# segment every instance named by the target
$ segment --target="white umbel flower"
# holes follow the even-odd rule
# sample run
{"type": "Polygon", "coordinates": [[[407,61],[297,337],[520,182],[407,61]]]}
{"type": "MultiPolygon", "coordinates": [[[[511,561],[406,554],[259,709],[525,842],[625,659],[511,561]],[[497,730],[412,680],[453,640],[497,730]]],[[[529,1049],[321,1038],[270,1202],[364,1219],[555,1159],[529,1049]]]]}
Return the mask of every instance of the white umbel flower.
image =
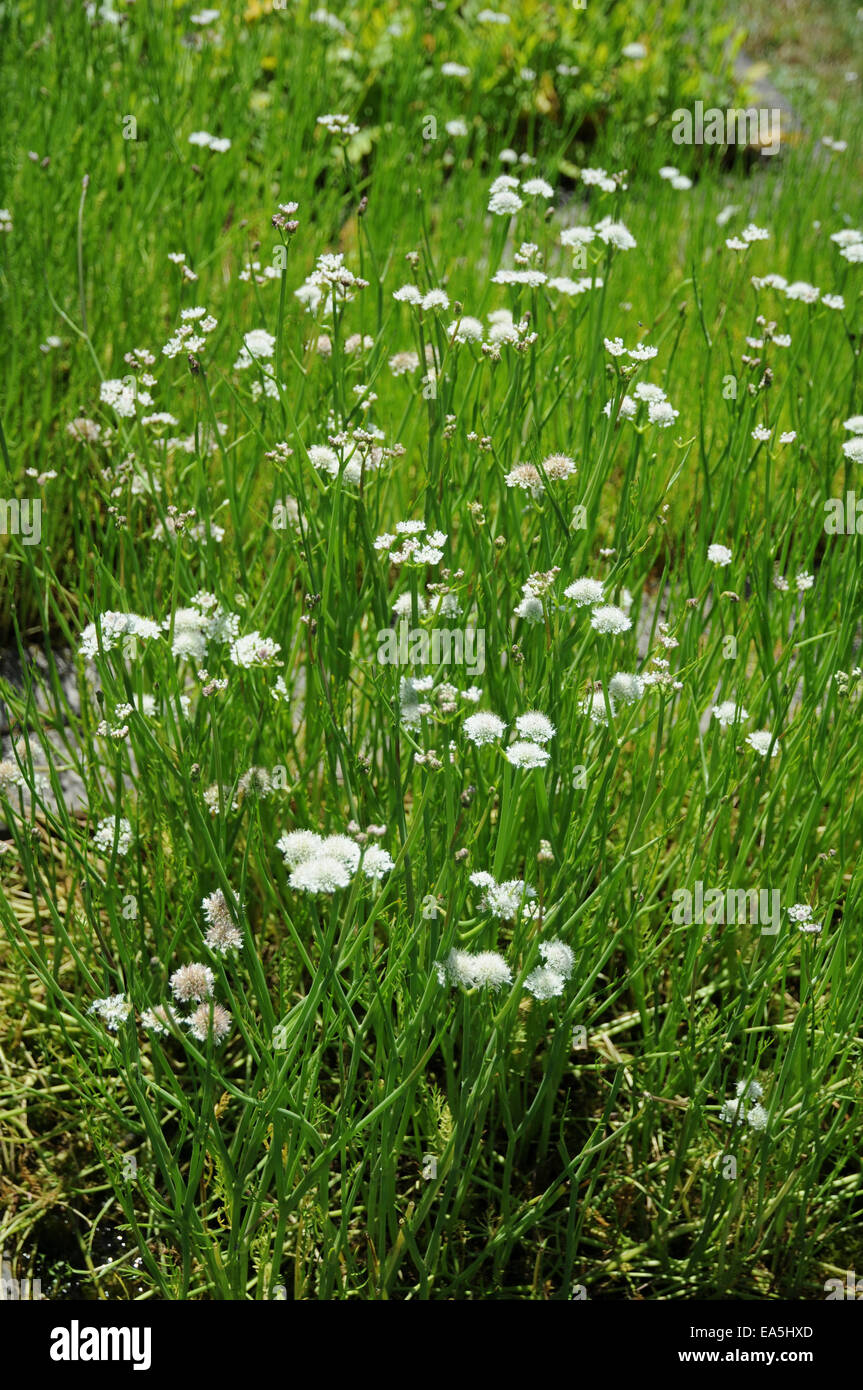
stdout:
{"type": "Polygon", "coordinates": [[[764,1106],[760,1104],[755,1104],[748,1110],[746,1118],[748,1123],[752,1129],[758,1132],[766,1130],[768,1120],[768,1113],[764,1106]]]}
{"type": "Polygon", "coordinates": [[[724,701],[712,707],[712,715],[723,728],[727,727],[748,718],[748,713],[745,708],[734,701],[724,701]]]}
{"type": "Polygon", "coordinates": [[[351,873],[343,860],[332,855],[319,854],[301,862],[292,872],[289,879],[290,886],[299,891],[314,894],[322,893],[331,894],[337,890],[349,886],[351,879],[351,873]]]}
{"type": "Polygon", "coordinates": [[[230,659],[236,666],[248,669],[254,667],[271,665],[281,649],[280,645],[268,637],[262,637],[258,630],[237,638],[230,645],[230,659]]]}
{"type": "Polygon", "coordinates": [[[222,1042],[230,1031],[231,1021],[231,1014],[222,1004],[209,1002],[200,1004],[196,1010],[184,1021],[194,1039],[204,1044],[210,1037],[217,1046],[222,1042]]]}
{"type": "Polygon", "coordinates": [[[842,446],[843,452],[848,459],[855,463],[863,463],[863,437],[856,436],[844,442],[842,446]]]}
{"type": "Polygon", "coordinates": [[[125,994],[122,993],[93,1001],[88,1012],[98,1014],[103,1020],[110,1031],[117,1032],[120,1026],[130,1015],[132,1011],[131,1002],[127,1000],[125,994]]]}
{"type": "Polygon", "coordinates": [[[604,598],[604,586],[601,582],[588,577],[583,577],[572,582],[564,591],[565,597],[572,599],[578,607],[590,606],[602,603],[604,598]]]}
{"type": "Polygon", "coordinates": [[[507,761],[513,766],[520,769],[529,769],[542,767],[546,765],[551,757],[548,751],[535,742],[524,740],[517,740],[504,751],[507,761]]]}
{"type": "Polygon", "coordinates": [[[767,757],[769,752],[771,757],[777,756],[779,750],[778,745],[774,743],[770,752],[773,741],[773,734],[768,730],[759,730],[747,735],[746,741],[761,757],[767,757]]]}
{"type": "Polygon", "coordinates": [[[438,962],[435,967],[440,984],[467,989],[486,988],[496,993],[505,984],[510,984],[512,980],[511,971],[502,956],[495,952],[488,951],[475,954],[453,948],[444,963],[438,962]]]}
{"type": "Polygon", "coordinates": [[[282,854],[287,866],[292,869],[301,863],[311,858],[320,851],[323,841],[320,835],[310,830],[299,830],[283,834],[277,842],[277,847],[282,854]]]}
{"type": "Polygon", "coordinates": [[[490,712],[482,711],[469,716],[464,722],[462,728],[466,737],[477,746],[493,743],[501,737],[505,731],[506,725],[498,716],[490,712]]]}
{"type": "Polygon", "coordinates": [[[798,923],[809,921],[813,915],[812,907],[807,904],[802,904],[798,903],[792,905],[788,910],[788,915],[790,920],[798,923]]]}
{"type": "Polygon", "coordinates": [[[370,846],[365,850],[362,860],[362,872],[370,880],[379,881],[394,868],[394,861],[389,853],[379,846],[370,846]]]}
{"type": "MultiPolygon", "coordinates": [[[[608,710],[604,693],[601,689],[590,692],[579,704],[579,708],[582,713],[587,715],[593,724],[603,726],[608,724],[608,710]]],[[[609,702],[612,715],[616,713],[614,701],[609,696],[609,702]]]]}
{"type": "Polygon", "coordinates": [[[524,984],[525,989],[539,1001],[544,1002],[550,999],[561,996],[564,992],[565,982],[564,976],[557,971],[547,966],[541,966],[533,970],[526,978],[524,984]]]}
{"type": "Polygon", "coordinates": [[[361,851],[356,842],[346,835],[335,834],[324,837],[320,849],[320,854],[324,856],[330,856],[341,862],[352,876],[359,866],[361,851]]]}
{"type": "Polygon", "coordinates": [[[625,704],[634,704],[642,697],[645,687],[642,677],[634,673],[617,672],[609,682],[609,693],[613,700],[619,700],[625,704]]]}
{"type": "Polygon", "coordinates": [[[204,940],[213,952],[225,955],[231,950],[239,948],[242,944],[242,935],[232,917],[222,889],[218,889],[202,900],[202,909],[208,925],[204,940]]]}
{"type": "Polygon", "coordinates": [[[555,728],[551,721],[542,713],[538,711],[529,711],[516,718],[515,725],[517,731],[523,738],[543,746],[555,736],[555,728]]]}
{"type": "Polygon", "coordinates": [[[760,1084],[755,1080],[737,1082],[736,1095],[739,1097],[744,1097],[746,1100],[755,1102],[761,1100],[763,1094],[763,1090],[760,1084]]]}
{"type": "Polygon", "coordinates": [[[115,835],[117,840],[116,853],[120,856],[126,855],[131,847],[133,840],[132,828],[128,819],[124,818],[109,817],[100,821],[94,835],[94,846],[107,855],[113,851],[115,835]]]}
{"type": "Polygon", "coordinates": [[[170,978],[169,984],[176,1000],[180,1002],[196,1002],[208,999],[212,996],[215,981],[213,971],[202,963],[194,962],[179,968],[170,978]]]}
{"type": "Polygon", "coordinates": [[[568,980],[574,968],[574,954],[571,948],[557,938],[554,938],[539,944],[539,952],[544,962],[547,967],[562,976],[564,980],[568,980]]]}
{"type": "Polygon", "coordinates": [[[602,605],[593,609],[590,620],[592,626],[598,633],[606,635],[617,635],[627,631],[633,626],[631,620],[624,610],[613,605],[602,605]]]}
{"type": "Polygon", "coordinates": [[[721,1108],[720,1113],[720,1120],[727,1124],[741,1126],[745,1123],[744,1102],[742,1098],[731,1101],[726,1101],[721,1108]]]}

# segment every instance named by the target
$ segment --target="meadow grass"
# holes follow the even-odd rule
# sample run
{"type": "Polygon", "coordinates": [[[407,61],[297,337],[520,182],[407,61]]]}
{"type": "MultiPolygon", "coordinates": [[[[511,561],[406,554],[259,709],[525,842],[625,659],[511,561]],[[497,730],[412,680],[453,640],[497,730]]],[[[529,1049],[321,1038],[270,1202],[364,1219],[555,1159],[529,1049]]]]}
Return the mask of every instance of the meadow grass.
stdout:
{"type": "Polygon", "coordinates": [[[674,109],[745,104],[730,65],[744,35],[717,5],[523,3],[499,24],[478,6],[275,7],[257,1],[200,23],[193,6],[26,4],[2,12],[7,128],[0,183],[4,494],[40,504],[39,532],[3,537],[1,618],[24,675],[1,686],[9,726],[0,771],[3,816],[0,1248],[55,1296],[180,1299],[823,1298],[825,1279],[860,1260],[861,844],[861,417],[860,85],[839,75],[829,101],[816,92],[779,156],[671,142],[674,109]],[[513,213],[489,211],[501,173],[520,183],[513,213]],[[724,911],[683,911],[699,884],[724,911]]]}

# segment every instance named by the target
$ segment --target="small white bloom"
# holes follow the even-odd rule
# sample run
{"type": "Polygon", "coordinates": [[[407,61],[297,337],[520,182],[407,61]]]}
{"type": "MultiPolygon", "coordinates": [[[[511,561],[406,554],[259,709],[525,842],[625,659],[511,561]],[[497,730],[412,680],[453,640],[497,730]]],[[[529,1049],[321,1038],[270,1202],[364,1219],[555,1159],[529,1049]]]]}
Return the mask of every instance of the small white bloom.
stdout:
{"type": "Polygon", "coordinates": [[[744,1101],[741,1099],[730,1101],[726,1101],[723,1105],[720,1111],[720,1120],[727,1124],[742,1126],[745,1122],[744,1101]]]}
{"type": "Polygon", "coordinates": [[[590,620],[592,626],[598,633],[608,635],[618,635],[631,629],[632,623],[627,614],[620,608],[613,605],[603,605],[593,609],[590,620]]]}
{"type": "Polygon", "coordinates": [[[536,711],[530,711],[517,717],[515,723],[517,732],[530,741],[543,745],[555,736],[555,727],[543,713],[536,711]]]}
{"type": "Polygon", "coordinates": [[[211,998],[215,982],[214,973],[207,965],[195,962],[181,967],[170,977],[169,984],[175,999],[180,1002],[197,1002],[211,998]]]}
{"type": "Polygon", "coordinates": [[[292,872],[289,879],[290,886],[299,891],[313,894],[322,893],[331,894],[337,890],[349,886],[351,874],[343,859],[330,855],[319,854],[300,862],[292,872]]]}
{"type": "Polygon", "coordinates": [[[365,849],[362,860],[362,872],[370,880],[379,881],[394,868],[394,861],[389,853],[379,846],[371,846],[365,849]]]}
{"type": "Polygon", "coordinates": [[[540,955],[547,966],[562,976],[564,980],[568,980],[574,968],[574,954],[570,947],[556,938],[545,942],[541,942],[539,946],[540,955]]]}
{"type": "Polygon", "coordinates": [[[608,688],[610,696],[627,704],[635,704],[643,694],[645,687],[642,677],[633,673],[618,672],[610,679],[608,688]]]}
{"type": "MultiPolygon", "coordinates": [[[[604,693],[601,689],[593,691],[579,702],[579,709],[581,713],[586,714],[593,724],[603,726],[608,725],[608,710],[604,693]]],[[[609,696],[609,703],[612,715],[616,713],[614,703],[609,696]]]]}
{"type": "Polygon", "coordinates": [[[267,637],[262,637],[258,630],[247,635],[236,638],[230,645],[230,659],[236,666],[247,668],[271,665],[281,648],[280,644],[267,637]]]}
{"type": "Polygon", "coordinates": [[[844,455],[850,460],[855,463],[863,463],[863,437],[855,436],[843,443],[842,448],[844,455]]]}
{"type": "Polygon", "coordinates": [[[723,728],[727,727],[748,718],[748,713],[744,707],[732,701],[725,701],[712,707],[712,715],[723,728]]]}
{"type": "Polygon", "coordinates": [[[548,751],[533,741],[515,741],[505,751],[506,760],[514,767],[523,769],[538,768],[547,764],[550,758],[548,751]]]}
{"type": "Polygon", "coordinates": [[[791,906],[788,910],[789,919],[795,922],[804,922],[810,920],[813,914],[812,908],[807,904],[798,903],[791,906]]]}
{"type": "Polygon", "coordinates": [[[588,577],[581,577],[570,584],[564,591],[565,597],[572,599],[578,607],[590,606],[602,603],[604,598],[604,586],[601,582],[588,577]]]}
{"type": "Polygon", "coordinates": [[[88,1012],[99,1014],[110,1031],[117,1032],[120,1026],[132,1013],[132,1005],[122,992],[115,995],[93,1001],[88,1012]]]}
{"type": "Polygon", "coordinates": [[[133,840],[132,826],[127,818],[118,819],[112,816],[99,821],[94,837],[94,846],[105,854],[109,854],[113,851],[115,835],[117,840],[116,851],[118,856],[125,856],[131,847],[133,840]]]}
{"type": "Polygon", "coordinates": [[[498,216],[512,216],[523,207],[522,201],[514,190],[508,189],[501,189],[491,194],[488,205],[488,212],[498,216]]]}
{"type": "Polygon", "coordinates": [[[554,189],[548,182],[541,178],[536,177],[524,181],[521,187],[523,192],[529,196],[538,196],[550,201],[554,196],[554,189]]]}
{"type": "Polygon", "coordinates": [[[506,725],[498,716],[490,712],[483,711],[468,716],[462,727],[466,737],[477,746],[492,743],[501,738],[505,731],[506,725]]]}
{"type": "Polygon", "coordinates": [[[565,985],[565,979],[563,975],[546,965],[535,968],[526,978],[524,982],[524,988],[542,1003],[563,994],[565,985]]]}
{"type": "MultiPolygon", "coordinates": [[[[761,730],[748,734],[745,741],[762,757],[766,757],[770,751],[773,740],[773,734],[768,730],[761,730]]],[[[771,757],[776,757],[779,751],[778,744],[774,744],[772,750],[771,757]]]]}
{"type": "Polygon", "coordinates": [[[679,415],[679,411],[672,407],[667,400],[652,402],[648,403],[648,418],[650,423],[662,428],[668,428],[679,415]]]}
{"type": "Polygon", "coordinates": [[[737,1083],[736,1090],[737,1097],[742,1097],[746,1100],[756,1102],[762,1098],[763,1094],[763,1090],[761,1086],[757,1081],[752,1080],[750,1081],[741,1081],[737,1083]]]}

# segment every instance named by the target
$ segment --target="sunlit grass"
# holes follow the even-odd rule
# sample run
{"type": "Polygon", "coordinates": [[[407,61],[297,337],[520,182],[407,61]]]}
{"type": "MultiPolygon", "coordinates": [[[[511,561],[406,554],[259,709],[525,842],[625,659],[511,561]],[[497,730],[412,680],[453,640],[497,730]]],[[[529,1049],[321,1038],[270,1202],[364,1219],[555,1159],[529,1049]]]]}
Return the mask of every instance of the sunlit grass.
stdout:
{"type": "Polygon", "coordinates": [[[822,1297],[826,1274],[860,1258],[860,645],[860,537],[825,531],[825,501],[861,490],[845,421],[860,415],[860,269],[831,235],[859,226],[860,101],[846,83],[824,129],[809,129],[775,160],[671,143],[672,109],[734,100],[721,16],[650,4],[524,7],[509,26],[418,8],[342,16],[347,32],[263,5],[195,27],[186,8],[133,7],[120,27],[37,4],[5,17],[4,52],[29,55],[10,77],[11,150],[0,189],[13,229],[0,237],[6,496],[41,501],[41,536],[3,538],[3,625],[23,655],[35,643],[49,658],[2,691],[11,722],[0,783],[4,806],[2,1002],[4,1249],[37,1262],[46,1289],[160,1298],[547,1298],[822,1297]],[[382,633],[482,632],[482,662],[433,668],[382,663],[382,633]],[[778,922],[681,922],[675,904],[698,886],[779,894],[778,922]],[[333,313],[294,292],[334,252],[361,282],[333,313]],[[332,843],[310,886],[279,838],[302,829],[355,842],[332,843]],[[214,1039],[206,1004],[170,985],[178,968],[206,964],[227,1036],[214,1039]],[[556,941],[572,950],[573,968],[541,998],[535,973],[556,941]],[[523,183],[514,219],[488,214],[489,188],[502,172],[523,183]],[[624,223],[632,249],[593,233],[580,265],[565,229],[624,223]],[[754,1082],[767,1120],[729,1125],[726,1105],[754,1082]],[[202,903],[220,891],[233,950],[214,949],[202,903]],[[550,719],[554,735],[506,758],[531,710],[550,719]],[[587,287],[495,283],[496,272],[528,267],[587,287]],[[496,991],[451,950],[501,955],[496,991]],[[497,916],[478,874],[524,884],[497,916]],[[583,577],[599,582],[612,615],[564,591],[583,577]],[[393,297],[403,285],[447,295],[442,310],[393,297]],[[505,732],[478,743],[466,719],[496,714],[505,732]],[[137,638],[113,637],[108,612],[138,615],[137,638]],[[404,521],[441,557],[412,563],[404,521]],[[317,120],[341,112],[359,129],[343,140],[317,120]],[[580,176],[599,167],[621,176],[609,192],[580,176]],[[162,353],[184,323],[201,344],[162,353]],[[821,932],[800,930],[792,905],[808,904],[821,932]],[[77,701],[55,663],[73,654],[77,701]],[[59,1214],[69,1240],[48,1233],[44,1211],[59,1214]],[[672,164],[692,182],[679,188],[658,171],[672,164]],[[153,398],[124,405],[121,381],[153,398]],[[440,72],[447,61],[471,67],[470,80],[440,72]],[[188,143],[204,130],[230,149],[188,143]],[[507,146],[536,163],[501,163],[507,146]]]}

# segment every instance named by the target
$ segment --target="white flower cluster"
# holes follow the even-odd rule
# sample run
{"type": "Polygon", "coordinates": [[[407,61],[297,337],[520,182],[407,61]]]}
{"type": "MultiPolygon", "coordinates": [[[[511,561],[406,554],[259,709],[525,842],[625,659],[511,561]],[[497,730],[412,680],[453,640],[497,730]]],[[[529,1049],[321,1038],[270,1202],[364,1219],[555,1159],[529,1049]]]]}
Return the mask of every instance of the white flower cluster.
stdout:
{"type": "Polygon", "coordinates": [[[726,240],[726,248],[740,252],[746,250],[752,243],[769,239],[769,231],[751,223],[740,233],[739,237],[732,237],[726,240]]]}
{"type": "Polygon", "coordinates": [[[323,836],[310,830],[298,830],[283,834],[276,843],[290,872],[289,885],[297,891],[314,894],[323,893],[330,894],[349,885],[359,868],[367,880],[379,882],[395,867],[393,857],[378,845],[361,846],[347,835],[337,834],[323,836]]]}
{"type": "Polygon", "coordinates": [[[863,262],[863,232],[858,229],[845,228],[831,235],[830,240],[839,247],[841,256],[850,263],[857,264],[863,262]]]}
{"type": "Polygon", "coordinates": [[[627,609],[604,602],[604,586],[600,581],[584,576],[574,581],[564,589],[564,596],[574,601],[577,607],[591,607],[590,621],[592,628],[602,635],[619,635],[631,629],[632,622],[627,609]]]}
{"type": "Polygon", "coordinates": [[[319,307],[324,316],[332,316],[334,302],[347,303],[353,299],[356,291],[368,287],[368,282],[356,276],[344,263],[344,253],[324,253],[318,257],[315,268],[294,294],[311,314],[317,314],[319,307]]]}
{"type": "Polygon", "coordinates": [[[143,406],[153,405],[153,399],[149,391],[140,389],[134,376],[131,375],[125,378],[104,380],[100,387],[100,398],[103,403],[109,405],[120,418],[134,418],[136,413],[136,401],[143,406]]]}
{"type": "Polygon", "coordinates": [[[121,993],[103,998],[94,1000],[87,1012],[98,1014],[103,1020],[110,1031],[117,1032],[120,1026],[132,1013],[132,1003],[126,999],[125,994],[121,993]]]}
{"type": "Polygon", "coordinates": [[[229,651],[230,660],[234,665],[246,669],[273,666],[282,646],[271,638],[262,636],[258,630],[232,640],[229,651]]]}
{"type": "Polygon", "coordinates": [[[534,969],[525,979],[525,988],[539,1001],[543,1002],[555,997],[561,996],[574,968],[574,955],[570,947],[558,939],[553,939],[539,944],[539,950],[544,964],[534,969]]]}
{"type": "Polygon", "coordinates": [[[276,337],[266,330],[259,328],[247,332],[244,336],[238,357],[234,364],[234,370],[245,370],[254,365],[267,361],[273,357],[276,345],[276,337]]]}
{"type": "Polygon", "coordinates": [[[851,438],[843,442],[842,449],[845,457],[854,463],[863,463],[863,415],[854,415],[844,421],[843,427],[851,434],[851,438]]]}
{"type": "Polygon", "coordinates": [[[485,871],[476,871],[470,875],[470,883],[482,891],[481,908],[500,920],[514,920],[522,911],[527,918],[533,918],[538,910],[535,905],[536,891],[519,878],[498,883],[492,875],[485,871]]]}
{"type": "MultiPolygon", "coordinates": [[[[222,1042],[230,1030],[231,1015],[222,1005],[212,1000],[215,981],[211,968],[199,963],[194,963],[178,968],[169,981],[175,1000],[184,1003],[194,1003],[198,1006],[183,1019],[171,1005],[161,1005],[143,1011],[140,1018],[141,1025],[154,1034],[165,1035],[180,1024],[187,1027],[194,1038],[203,1044],[210,1036],[217,1045],[222,1042]]],[[[99,1014],[110,1031],[117,1032],[121,1024],[133,1014],[132,1003],[121,993],[93,1001],[88,1012],[99,1014]]]]}
{"type": "MultiPolygon", "coordinates": [[[[550,755],[544,745],[554,737],[556,730],[551,721],[541,711],[529,711],[516,718],[514,726],[518,736],[504,751],[506,759],[512,766],[522,769],[539,768],[544,766],[550,761],[550,755]]],[[[462,726],[463,734],[477,747],[499,742],[506,730],[506,723],[491,711],[480,711],[467,717],[462,726]]]]}
{"type": "Polygon", "coordinates": [[[687,176],[683,174],[673,166],[663,166],[659,171],[659,176],[668,182],[673,189],[683,191],[690,189],[692,186],[692,180],[687,176]]]}
{"type": "Polygon", "coordinates": [[[627,251],[637,248],[637,242],[624,223],[615,221],[607,216],[592,226],[582,225],[565,228],[560,235],[560,245],[574,249],[579,249],[591,243],[597,238],[603,243],[616,249],[627,251]]]}
{"type": "Polygon", "coordinates": [[[217,137],[204,130],[194,132],[188,136],[188,143],[203,148],[207,148],[216,153],[226,153],[231,147],[232,141],[226,137],[217,137]]]}
{"type": "Polygon", "coordinates": [[[408,303],[414,307],[427,311],[445,312],[450,306],[449,298],[446,292],[439,288],[434,288],[423,293],[414,283],[408,283],[393,292],[393,298],[398,302],[408,303]]]}
{"type": "Polygon", "coordinates": [[[380,553],[385,552],[391,564],[407,564],[422,566],[438,564],[443,557],[443,547],[447,540],[447,534],[437,531],[426,534],[426,524],[418,520],[406,520],[396,523],[395,534],[383,533],[377,536],[374,542],[374,549],[380,553]]]}
{"type": "Polygon", "coordinates": [[[213,952],[223,955],[242,946],[242,934],[235,922],[227,903],[224,892],[219,888],[203,899],[201,905],[207,924],[204,940],[213,952]]]}
{"type": "Polygon", "coordinates": [[[125,818],[119,818],[111,816],[100,821],[94,834],[94,844],[97,849],[106,854],[110,854],[113,850],[115,838],[117,842],[116,853],[120,856],[125,856],[131,847],[134,838],[130,821],[125,818]]]}
{"type": "Polygon", "coordinates": [[[845,301],[841,295],[829,294],[822,294],[818,287],[804,281],[789,282],[784,276],[772,272],[762,277],[753,276],[750,281],[755,289],[771,288],[783,294],[788,299],[809,304],[813,304],[819,301],[827,308],[840,311],[845,310],[845,301]]]}
{"type": "Polygon", "coordinates": [[[100,636],[102,652],[109,652],[119,645],[125,656],[135,656],[137,639],[151,640],[160,636],[159,626],[151,620],[137,615],[109,610],[99,616],[95,623],[88,624],[81,633],[79,653],[86,658],[93,658],[100,654],[100,636]]]}
{"type": "Polygon", "coordinates": [[[169,358],[174,358],[182,351],[189,353],[200,352],[206,345],[206,335],[217,327],[217,320],[207,313],[206,307],[198,306],[181,310],[181,322],[171,337],[162,349],[162,354],[169,358]]]}
{"type": "MultiPolygon", "coordinates": [[[[504,985],[512,984],[512,971],[502,955],[494,951],[470,952],[453,947],[444,961],[435,962],[435,970],[440,986],[473,990],[489,989],[496,994],[504,985]]],[[[524,982],[524,989],[540,1002],[561,996],[574,968],[574,954],[565,943],[555,939],[540,943],[539,950],[544,963],[529,973],[524,982]]]]}
{"type": "Polygon", "coordinates": [[[515,176],[503,174],[497,177],[493,182],[489,190],[488,211],[497,216],[511,216],[523,208],[524,204],[518,192],[520,181],[515,176]]]}
{"type": "MultiPolygon", "coordinates": [[[[190,606],[176,609],[173,616],[172,654],[179,659],[186,659],[200,666],[204,662],[209,644],[213,642],[224,644],[233,643],[237,637],[239,626],[239,617],[222,609],[214,595],[201,590],[191,601],[190,606]]],[[[166,617],[162,625],[166,633],[171,627],[171,617],[166,617]]]]}
{"type": "Polygon", "coordinates": [[[507,487],[520,489],[530,493],[534,497],[540,496],[545,490],[545,480],[552,482],[568,480],[576,473],[575,462],[565,454],[551,454],[544,459],[539,467],[530,463],[519,463],[504,478],[507,487]]]}
{"type": "MultiPolygon", "coordinates": [[[[670,404],[663,388],[649,382],[638,382],[633,389],[632,395],[626,394],[620,399],[615,410],[615,402],[610,399],[603,408],[603,413],[610,419],[614,410],[616,420],[635,420],[641,403],[646,404],[648,413],[648,423],[663,428],[669,428],[680,413],[670,404]]],[[[640,350],[633,348],[633,353],[640,350]]]]}
{"type": "Polygon", "coordinates": [[[199,962],[193,962],[177,969],[170,978],[169,983],[174,998],[178,1003],[196,1005],[190,1014],[182,1018],[171,1005],[163,1005],[144,1011],[141,1016],[141,1025],[158,1036],[167,1034],[178,1025],[186,1026],[196,1041],[204,1043],[211,1039],[218,1046],[230,1032],[231,1014],[224,1006],[214,1000],[215,976],[209,966],[199,962]]]}
{"type": "Polygon", "coordinates": [[[763,1093],[761,1085],[754,1081],[745,1082],[741,1080],[736,1087],[736,1099],[726,1101],[720,1111],[720,1119],[726,1124],[738,1126],[748,1123],[753,1130],[762,1131],[766,1129],[768,1118],[768,1112],[760,1103],[763,1093]]]}
{"type": "Polygon", "coordinates": [[[813,909],[807,904],[793,904],[788,910],[789,919],[797,924],[799,930],[807,934],[820,935],[822,928],[822,922],[813,920],[813,909]]]}

